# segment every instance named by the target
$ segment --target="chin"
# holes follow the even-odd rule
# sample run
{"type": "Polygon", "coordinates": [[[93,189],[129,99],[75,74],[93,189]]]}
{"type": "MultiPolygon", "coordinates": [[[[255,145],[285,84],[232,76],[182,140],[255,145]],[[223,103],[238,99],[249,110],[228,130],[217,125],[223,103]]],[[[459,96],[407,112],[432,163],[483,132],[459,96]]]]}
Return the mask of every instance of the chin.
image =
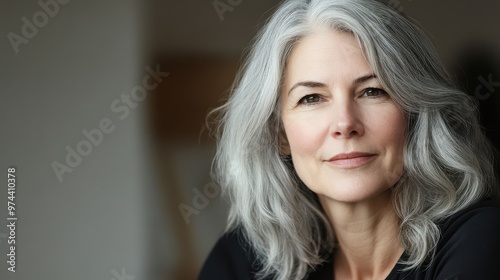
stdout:
{"type": "Polygon", "coordinates": [[[379,186],[368,183],[364,184],[357,184],[353,182],[347,182],[335,186],[323,187],[317,190],[317,192],[314,190],[318,195],[330,200],[346,203],[356,203],[378,198],[382,195],[390,196],[391,191],[391,187],[386,185],[381,185],[379,186]]]}

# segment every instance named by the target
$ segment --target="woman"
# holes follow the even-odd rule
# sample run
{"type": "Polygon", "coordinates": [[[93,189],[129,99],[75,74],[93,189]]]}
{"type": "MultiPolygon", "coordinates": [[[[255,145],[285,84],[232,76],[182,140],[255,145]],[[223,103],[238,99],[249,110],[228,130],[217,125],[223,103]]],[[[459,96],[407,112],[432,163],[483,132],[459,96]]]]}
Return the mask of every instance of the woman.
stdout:
{"type": "Polygon", "coordinates": [[[199,279],[487,279],[498,279],[500,272],[500,207],[497,201],[497,190],[491,149],[478,124],[475,107],[466,94],[456,89],[428,39],[413,23],[393,9],[377,1],[367,0],[291,0],[282,4],[259,35],[228,102],[221,108],[220,135],[215,163],[216,179],[231,202],[228,231],[219,241],[204,264],[199,279]]]}

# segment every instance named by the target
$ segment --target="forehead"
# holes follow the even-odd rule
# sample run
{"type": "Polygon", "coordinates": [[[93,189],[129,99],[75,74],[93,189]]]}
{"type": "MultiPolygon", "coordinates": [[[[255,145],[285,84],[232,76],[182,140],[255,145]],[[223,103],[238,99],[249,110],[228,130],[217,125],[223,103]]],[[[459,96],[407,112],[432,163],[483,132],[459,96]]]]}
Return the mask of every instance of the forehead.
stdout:
{"type": "Polygon", "coordinates": [[[326,30],[320,30],[312,33],[300,39],[293,48],[288,58],[285,73],[285,82],[296,82],[297,80],[312,79],[326,82],[331,80],[346,79],[371,72],[371,69],[356,38],[350,33],[340,31],[326,30]]]}

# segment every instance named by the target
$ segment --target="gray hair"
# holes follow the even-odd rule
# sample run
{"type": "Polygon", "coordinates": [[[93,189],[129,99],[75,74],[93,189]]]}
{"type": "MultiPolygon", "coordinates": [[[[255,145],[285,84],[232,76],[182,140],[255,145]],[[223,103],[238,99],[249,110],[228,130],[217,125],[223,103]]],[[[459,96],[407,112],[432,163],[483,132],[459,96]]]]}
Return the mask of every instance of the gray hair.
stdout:
{"type": "Polygon", "coordinates": [[[407,141],[404,153],[405,174],[392,189],[394,206],[401,220],[400,229],[401,241],[409,257],[407,264],[409,269],[422,265],[426,259],[432,256],[440,235],[438,222],[465,207],[494,193],[496,181],[493,164],[493,152],[478,123],[476,106],[469,96],[457,89],[426,35],[410,20],[388,5],[372,0],[291,0],[283,3],[260,32],[233,86],[232,94],[226,104],[215,110],[218,115],[218,143],[214,166],[215,179],[231,203],[227,230],[241,228],[260,261],[259,279],[270,275],[277,279],[302,279],[311,269],[325,261],[334,248],[335,236],[315,194],[304,186],[295,172],[290,159],[280,154],[279,134],[281,127],[279,94],[286,61],[295,43],[315,28],[322,27],[351,33],[358,41],[372,69],[395,103],[403,109],[407,116],[407,141]]]}

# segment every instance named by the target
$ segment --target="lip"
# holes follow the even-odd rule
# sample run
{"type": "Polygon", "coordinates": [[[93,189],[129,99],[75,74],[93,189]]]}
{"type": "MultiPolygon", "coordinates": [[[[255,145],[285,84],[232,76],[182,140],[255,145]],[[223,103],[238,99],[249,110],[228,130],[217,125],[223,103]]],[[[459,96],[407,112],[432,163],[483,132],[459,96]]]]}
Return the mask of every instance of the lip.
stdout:
{"type": "Polygon", "coordinates": [[[335,166],[341,168],[355,168],[364,165],[368,163],[375,158],[376,154],[361,152],[353,152],[349,153],[346,153],[338,154],[327,161],[331,163],[335,166]]]}

